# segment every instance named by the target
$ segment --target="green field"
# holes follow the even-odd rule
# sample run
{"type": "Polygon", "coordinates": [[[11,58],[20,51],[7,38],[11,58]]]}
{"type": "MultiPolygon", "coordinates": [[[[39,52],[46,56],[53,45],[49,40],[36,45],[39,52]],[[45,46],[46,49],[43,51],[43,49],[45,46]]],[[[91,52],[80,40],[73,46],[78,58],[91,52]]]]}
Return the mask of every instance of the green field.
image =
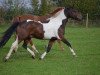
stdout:
{"type": "MultiPolygon", "coordinates": [[[[40,55],[44,52],[44,46],[47,45],[48,41],[39,40],[33,39],[33,41],[40,53],[41,54],[36,54],[36,58],[34,59],[32,59],[30,54],[29,54],[27,50],[26,50],[21,47],[21,43],[19,46],[18,52],[13,54],[12,55],[8,62],[3,62],[3,60],[2,60],[5,56],[9,50],[9,49],[11,45],[14,40],[14,37],[12,37],[9,41],[4,47],[5,48],[0,49],[0,75],[100,75],[100,28],[87,28],[89,29],[83,28],[70,28],[72,27],[68,28],[67,27],[65,37],[70,41],[78,56],[77,58],[73,57],[69,49],[66,45],[62,43],[65,49],[63,52],[59,47],[58,43],[55,43],[53,47],[52,48],[51,52],[46,56],[44,60],[39,60],[40,55]]],[[[5,28],[1,26],[0,29],[0,33],[4,31],[5,29],[5,28]]]]}

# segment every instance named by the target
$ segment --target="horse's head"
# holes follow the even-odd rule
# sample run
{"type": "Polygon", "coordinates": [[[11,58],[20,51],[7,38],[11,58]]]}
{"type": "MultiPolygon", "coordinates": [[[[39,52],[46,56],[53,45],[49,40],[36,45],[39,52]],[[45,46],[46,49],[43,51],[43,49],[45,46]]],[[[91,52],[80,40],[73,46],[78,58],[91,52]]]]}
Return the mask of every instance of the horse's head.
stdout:
{"type": "Polygon", "coordinates": [[[67,18],[73,18],[71,19],[80,20],[78,21],[82,20],[82,16],[80,12],[77,10],[73,8],[65,8],[65,11],[64,11],[67,18]]]}

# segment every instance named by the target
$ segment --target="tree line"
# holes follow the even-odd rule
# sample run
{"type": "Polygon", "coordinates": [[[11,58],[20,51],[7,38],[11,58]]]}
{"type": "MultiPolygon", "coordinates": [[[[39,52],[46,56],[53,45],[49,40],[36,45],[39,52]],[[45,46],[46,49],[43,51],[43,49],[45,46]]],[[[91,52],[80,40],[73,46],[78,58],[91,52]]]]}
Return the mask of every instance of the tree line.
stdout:
{"type": "Polygon", "coordinates": [[[2,6],[0,6],[0,19],[5,19],[3,20],[8,21],[12,20],[12,18],[18,15],[28,14],[39,15],[44,15],[50,12],[56,8],[59,7],[72,7],[76,8],[84,14],[85,17],[87,13],[89,14],[89,18],[92,19],[100,19],[100,0],[40,0],[40,4],[38,0],[29,0],[30,6],[32,7],[28,8],[30,7],[26,7],[26,5],[25,1],[19,0],[3,0],[2,4],[1,2],[2,6]]]}

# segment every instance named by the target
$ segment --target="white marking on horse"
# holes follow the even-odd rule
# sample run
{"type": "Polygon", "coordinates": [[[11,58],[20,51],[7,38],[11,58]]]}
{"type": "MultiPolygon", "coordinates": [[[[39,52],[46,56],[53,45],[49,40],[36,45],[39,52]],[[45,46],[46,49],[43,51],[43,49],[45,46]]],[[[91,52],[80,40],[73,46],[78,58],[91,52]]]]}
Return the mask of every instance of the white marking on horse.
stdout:
{"type": "Polygon", "coordinates": [[[71,52],[72,52],[73,56],[76,56],[77,57],[75,52],[74,51],[71,47],[69,47],[71,52]]]}
{"type": "Polygon", "coordinates": [[[30,46],[34,49],[32,50],[35,50],[38,54],[39,52],[34,45],[30,46]]]}
{"type": "MultiPolygon", "coordinates": [[[[41,23],[43,26],[43,30],[45,31],[44,35],[44,39],[52,39],[50,38],[55,37],[59,39],[60,39],[59,35],[58,34],[58,30],[61,25],[62,25],[62,21],[67,18],[66,17],[64,14],[64,9],[62,9],[59,14],[56,14],[58,15],[54,18],[51,17],[49,23],[41,23]]],[[[40,23],[40,22],[39,21],[39,23],[40,23]]]]}
{"type": "Polygon", "coordinates": [[[34,20],[28,19],[27,22],[33,21],[34,20]]]}
{"type": "Polygon", "coordinates": [[[30,51],[30,53],[34,58],[35,54],[35,53],[28,48],[27,49],[29,53],[30,51]]]}
{"type": "Polygon", "coordinates": [[[41,59],[42,59],[46,56],[47,52],[45,52],[41,55],[41,59]]]}
{"type": "Polygon", "coordinates": [[[11,54],[14,49],[18,49],[18,38],[17,36],[16,40],[12,45],[6,57],[5,58],[7,61],[11,55],[11,54]]]}

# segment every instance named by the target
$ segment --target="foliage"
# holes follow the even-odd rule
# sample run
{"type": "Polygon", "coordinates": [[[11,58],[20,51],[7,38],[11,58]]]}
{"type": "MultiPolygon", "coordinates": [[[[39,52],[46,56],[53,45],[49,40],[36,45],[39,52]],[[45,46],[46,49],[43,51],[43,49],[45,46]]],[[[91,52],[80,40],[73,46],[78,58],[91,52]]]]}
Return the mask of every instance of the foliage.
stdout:
{"type": "MultiPolygon", "coordinates": [[[[77,8],[78,10],[82,12],[82,14],[87,14],[88,12],[89,16],[89,19],[100,19],[100,0],[34,0],[30,0],[31,8],[27,8],[25,7],[26,3],[25,4],[24,0],[3,0],[2,6],[0,6],[0,18],[4,18],[6,20],[10,20],[15,16],[23,14],[30,13],[36,15],[44,15],[48,13],[56,7],[60,6],[58,7],[64,6],[69,7],[69,6],[77,8]],[[38,2],[40,1],[40,3],[38,2]]],[[[86,15],[83,16],[86,17],[86,15]]]]}
{"type": "Polygon", "coordinates": [[[39,5],[38,0],[31,0],[31,2],[32,10],[33,14],[38,15],[39,13],[39,5]]]}
{"type": "Polygon", "coordinates": [[[11,20],[12,20],[12,18],[18,15],[20,15],[24,13],[25,13],[26,9],[24,7],[24,2],[20,2],[20,0],[16,1],[17,0],[4,0],[2,4],[3,4],[1,8],[2,8],[1,11],[3,12],[0,12],[1,15],[4,14],[3,16],[0,16],[2,18],[3,18],[8,21],[11,20]]]}
{"type": "Polygon", "coordinates": [[[51,5],[49,3],[51,2],[48,0],[41,0],[40,13],[40,15],[44,15],[48,13],[48,11],[49,13],[51,9],[51,5]]]}

